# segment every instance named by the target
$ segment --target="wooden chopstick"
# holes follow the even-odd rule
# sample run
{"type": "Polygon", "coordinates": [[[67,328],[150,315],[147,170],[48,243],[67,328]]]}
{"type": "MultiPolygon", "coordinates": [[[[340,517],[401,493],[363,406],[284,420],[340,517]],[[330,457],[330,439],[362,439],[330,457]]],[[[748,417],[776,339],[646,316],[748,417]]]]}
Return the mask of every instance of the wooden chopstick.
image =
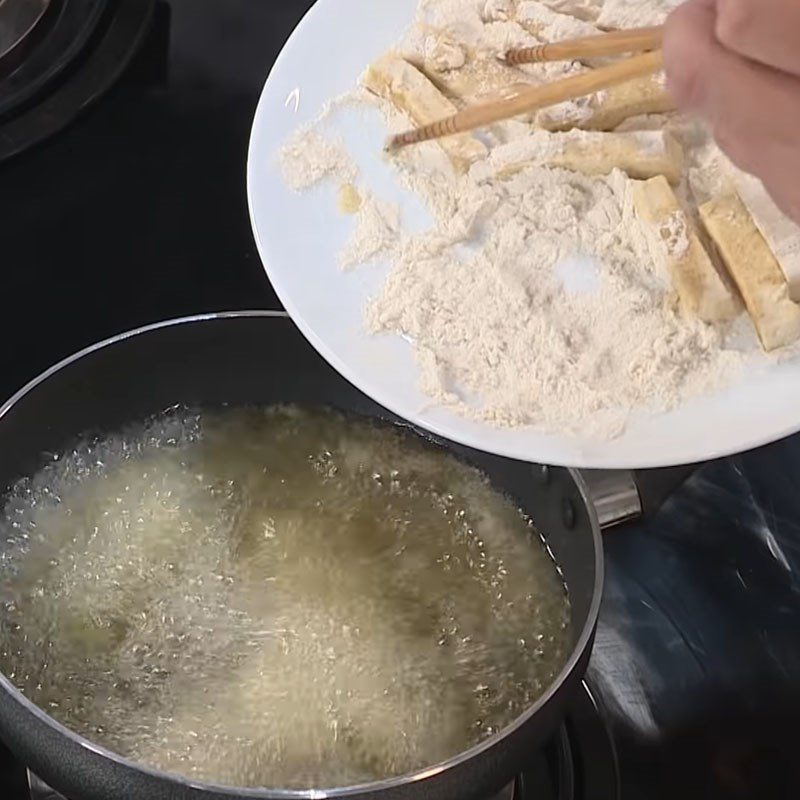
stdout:
{"type": "Polygon", "coordinates": [[[662,45],[664,26],[657,26],[619,31],[559,42],[542,44],[537,46],[508,50],[503,59],[509,65],[580,59],[658,50],[662,45]]]}
{"type": "Polygon", "coordinates": [[[514,96],[471,106],[449,117],[391,137],[387,143],[386,149],[392,151],[421,142],[461,133],[507,119],[528,112],[594,93],[601,90],[660,70],[663,65],[662,51],[657,51],[631,57],[610,65],[595,69],[542,86],[535,86],[524,89],[514,96]]]}

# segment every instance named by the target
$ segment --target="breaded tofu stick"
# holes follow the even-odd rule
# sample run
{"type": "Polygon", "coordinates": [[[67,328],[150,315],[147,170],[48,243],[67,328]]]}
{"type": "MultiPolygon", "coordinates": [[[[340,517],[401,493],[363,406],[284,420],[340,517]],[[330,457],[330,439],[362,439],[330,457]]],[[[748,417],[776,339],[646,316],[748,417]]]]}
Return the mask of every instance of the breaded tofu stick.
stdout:
{"type": "Polygon", "coordinates": [[[651,227],[660,245],[661,254],[679,298],[680,305],[685,313],[707,322],[727,321],[736,317],[741,307],[734,293],[719,274],[691,222],[687,217],[665,176],[658,176],[646,181],[633,182],[632,191],[634,208],[638,218],[651,227]]]}
{"type": "Polygon", "coordinates": [[[494,148],[486,161],[476,166],[473,172],[478,179],[510,176],[529,166],[545,166],[566,168],[587,175],[606,175],[617,169],[636,179],[646,179],[663,174],[670,183],[677,184],[681,179],[684,162],[683,150],[677,139],[665,131],[642,131],[619,133],[572,131],[560,133],[537,131],[528,136],[494,148]]]}
{"type": "Polygon", "coordinates": [[[591,97],[587,106],[578,106],[571,104],[556,106],[542,110],[537,116],[536,121],[537,126],[552,131],[561,131],[577,128],[587,130],[613,130],[628,118],[645,114],[658,114],[675,110],[675,104],[665,87],[662,75],[641,77],[612,87],[591,97]]]}
{"type": "Polygon", "coordinates": [[[800,226],[784,215],[771,198],[759,179],[737,170],[733,181],[740,198],[752,217],[754,222],[773,253],[787,281],[790,299],[800,303],[800,226]]]}
{"type": "Polygon", "coordinates": [[[764,350],[769,351],[795,342],[800,336],[800,306],[790,299],[786,280],[778,263],[739,197],[733,194],[710,201],[699,208],[702,221],[715,244],[740,292],[754,324],[764,350]]]}
{"type": "MultiPolygon", "coordinates": [[[[399,109],[409,115],[415,124],[424,125],[458,112],[456,106],[441,93],[427,77],[415,67],[397,55],[389,54],[370,66],[363,79],[363,85],[370,91],[390,101],[399,109]]],[[[474,162],[486,156],[488,148],[471,134],[457,134],[437,141],[448,155],[457,171],[463,172],[474,162]]]]}

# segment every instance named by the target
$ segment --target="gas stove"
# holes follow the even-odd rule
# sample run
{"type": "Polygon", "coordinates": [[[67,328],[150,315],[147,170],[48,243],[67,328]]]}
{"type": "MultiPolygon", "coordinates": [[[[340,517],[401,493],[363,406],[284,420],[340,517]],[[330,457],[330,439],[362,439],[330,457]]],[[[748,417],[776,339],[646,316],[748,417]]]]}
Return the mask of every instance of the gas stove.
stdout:
{"type": "MultiPolygon", "coordinates": [[[[90,343],[149,322],[207,311],[281,307],[266,281],[253,243],[246,205],[244,174],[249,129],[257,98],[273,60],[312,0],[105,0],[42,0],[40,17],[23,26],[13,48],[0,29],[0,225],[3,287],[0,296],[0,395],[7,396],[52,363],[90,343]],[[24,103],[9,99],[27,85],[24,103]]],[[[620,800],[783,798],[800,794],[800,473],[800,437],[751,453],[667,475],[593,476],[597,503],[607,523],[624,522],[606,532],[607,577],[596,643],[584,690],[554,740],[530,757],[525,771],[501,798],[620,800]]],[[[0,748],[0,797],[9,800],[31,797],[27,769],[0,748]]],[[[47,796],[46,789],[33,780],[36,799],[47,796]]]]}

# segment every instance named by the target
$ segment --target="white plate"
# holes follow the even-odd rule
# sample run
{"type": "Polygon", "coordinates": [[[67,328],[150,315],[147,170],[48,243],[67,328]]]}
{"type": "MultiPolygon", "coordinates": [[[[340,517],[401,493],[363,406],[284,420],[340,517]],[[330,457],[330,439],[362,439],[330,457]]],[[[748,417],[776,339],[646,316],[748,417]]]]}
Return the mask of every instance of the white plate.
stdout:
{"type": "MultiPolygon", "coordinates": [[[[751,371],[728,390],[692,402],[670,413],[634,419],[621,437],[604,442],[578,436],[545,434],[527,429],[499,429],[432,406],[417,388],[417,371],[409,344],[399,337],[367,335],[361,324],[363,304],[380,286],[388,270],[380,263],[344,273],[337,267],[336,256],[351,232],[354,220],[336,211],[336,185],[323,185],[300,195],[285,187],[275,156],[296,127],[315,118],[326,101],[352,89],[368,63],[388,49],[412,20],[417,0],[318,0],[293,34],[271,71],[258,106],[251,135],[247,173],[249,206],[257,246],[272,285],[295,323],[318,351],[340,373],[369,396],[398,415],[430,431],[474,448],[526,461],[590,468],[645,468],[698,462],[748,449],[800,431],[800,363],[796,360],[751,371]]],[[[400,200],[406,219],[422,213],[397,187],[380,156],[385,134],[379,118],[352,113],[333,123],[359,162],[360,178],[382,198],[400,200]]]]}

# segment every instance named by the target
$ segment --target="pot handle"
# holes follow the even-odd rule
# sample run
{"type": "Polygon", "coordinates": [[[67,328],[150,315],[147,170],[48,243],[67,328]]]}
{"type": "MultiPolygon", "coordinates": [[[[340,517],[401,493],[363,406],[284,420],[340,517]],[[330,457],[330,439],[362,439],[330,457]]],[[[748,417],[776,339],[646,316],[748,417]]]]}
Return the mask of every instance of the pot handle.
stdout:
{"type": "Polygon", "coordinates": [[[587,486],[600,523],[601,529],[608,530],[640,518],[653,516],[674,491],[678,489],[695,471],[699,465],[691,465],[650,470],[578,470],[587,486]]]}

